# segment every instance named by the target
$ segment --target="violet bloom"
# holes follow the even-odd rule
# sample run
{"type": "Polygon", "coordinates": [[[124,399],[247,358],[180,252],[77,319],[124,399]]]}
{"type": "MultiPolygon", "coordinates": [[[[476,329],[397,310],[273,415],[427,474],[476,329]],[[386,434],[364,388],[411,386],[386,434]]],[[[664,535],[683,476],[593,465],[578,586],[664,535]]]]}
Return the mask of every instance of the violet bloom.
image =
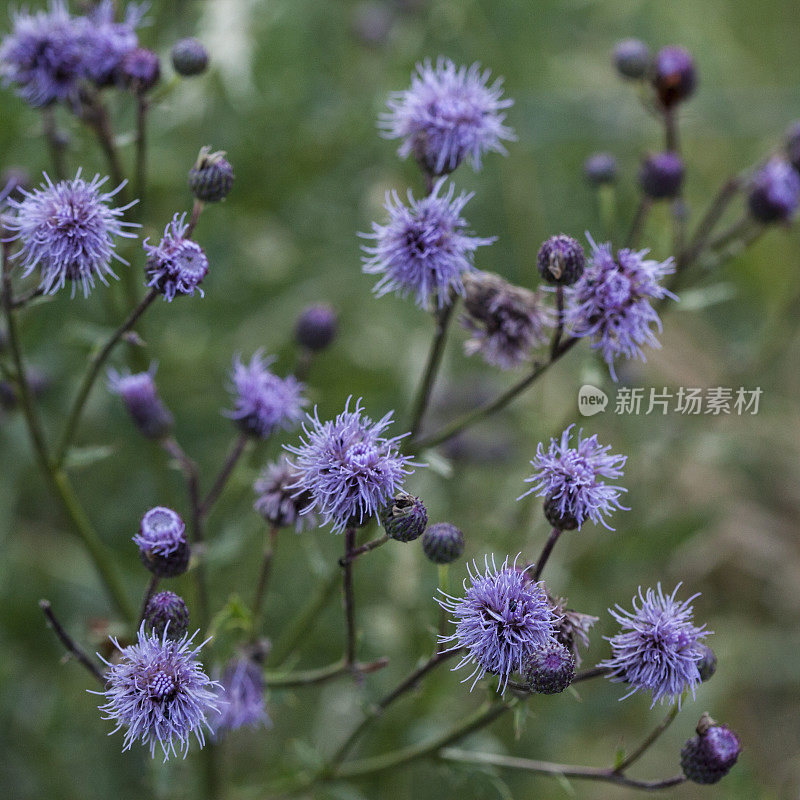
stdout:
{"type": "Polygon", "coordinates": [[[108,180],[97,175],[89,182],[83,180],[80,168],[75,178],[54,184],[45,173],[45,183],[31,192],[21,189],[22,199],[9,198],[7,202],[12,211],[4,220],[5,228],[14,234],[11,239],[20,241],[22,247],[12,258],[21,258],[22,276],[26,277],[38,268],[41,278],[40,287],[45,294],[53,294],[70,282],[73,296],[79,284],[87,297],[97,280],[108,286],[108,277],[117,278],[110,265],[112,258],[127,266],[127,262],[115,252],[115,237],[135,238],[136,234],[129,229],[140,227],[134,223],[122,221],[122,214],[135,203],[117,208],[110,207],[109,203],[122,188],[124,183],[111,192],[102,192],[102,186],[108,180]]]}
{"type": "Polygon", "coordinates": [[[185,524],[179,514],[168,507],[156,506],[147,511],[142,518],[138,534],[132,538],[139,549],[142,562],[148,570],[160,577],[173,577],[187,571],[190,555],[190,548],[185,535],[185,524]]]}
{"type": "Polygon", "coordinates": [[[269,728],[272,724],[266,709],[264,692],[265,688],[262,674],[258,664],[248,658],[234,658],[227,664],[221,677],[217,703],[220,713],[218,717],[212,721],[214,736],[218,737],[225,732],[247,726],[256,729],[262,727],[269,728]]]}
{"type": "Polygon", "coordinates": [[[243,363],[238,355],[234,358],[231,376],[235,410],[225,413],[235,420],[242,430],[253,437],[267,438],[278,429],[291,430],[297,426],[303,415],[303,407],[308,403],[303,396],[304,385],[290,375],[285,378],[278,377],[268,369],[275,358],[263,356],[262,351],[257,351],[248,364],[243,363]]]}
{"type": "Polygon", "coordinates": [[[682,693],[689,689],[694,697],[696,687],[701,681],[698,665],[702,658],[701,640],[712,632],[693,624],[693,610],[691,602],[699,593],[682,602],[675,599],[680,583],[670,595],[664,595],[659,583],[656,591],[649,587],[645,594],[639,589],[638,597],[633,597],[633,611],[629,612],[618,605],[609,611],[621,626],[621,631],[613,637],[606,637],[611,644],[612,656],[597,665],[612,670],[611,681],[628,683],[632,688],[621,700],[639,691],[650,691],[652,699],[651,708],[658,702],[680,700],[682,693]]]}
{"type": "Polygon", "coordinates": [[[637,358],[646,361],[642,346],[661,347],[652,328],[661,331],[661,320],[651,304],[653,300],[678,299],[673,293],[660,284],[661,279],[674,272],[672,257],[663,262],[646,259],[648,250],[634,251],[627,249],[619,250],[615,260],[610,243],[598,245],[587,234],[593,253],[581,278],[567,290],[566,319],[573,335],[592,338],[592,348],[600,350],[608,366],[613,380],[617,380],[614,364],[616,357],[637,358]]]}
{"type": "Polygon", "coordinates": [[[792,164],[780,158],[772,158],[753,175],[748,196],[748,207],[753,217],[760,222],[767,223],[791,220],[800,205],[800,176],[792,164]]]}
{"type": "Polygon", "coordinates": [[[524,481],[534,485],[518,499],[532,493],[545,499],[545,514],[552,525],[562,530],[579,529],[587,519],[613,530],[604,519],[616,509],[626,509],[620,503],[620,496],[626,489],[608,484],[603,479],[615,480],[623,476],[622,468],[628,460],[626,456],[609,454],[610,446],[600,446],[596,434],[584,439],[580,429],[575,447],[571,446],[573,424],[564,429],[560,441],[552,438],[546,451],[542,443],[538,444],[536,457],[530,462],[536,472],[524,481]]]}
{"type": "Polygon", "coordinates": [[[186,237],[188,226],[185,222],[185,214],[180,215],[176,213],[166,227],[162,238],[157,246],[148,244],[149,238],[144,240],[143,245],[147,258],[145,270],[148,286],[156,288],[164,297],[166,302],[171,302],[178,294],[193,295],[196,289],[202,298],[204,294],[199,285],[208,273],[208,260],[203,250],[197,243],[186,237]]]}
{"type": "Polygon", "coordinates": [[[462,194],[454,198],[455,187],[451,184],[446,195],[440,197],[439,193],[445,182],[444,178],[438,180],[430,195],[416,201],[409,189],[408,196],[409,205],[405,207],[396,192],[387,193],[386,206],[390,219],[386,225],[372,223],[373,232],[363,236],[376,241],[375,246],[364,246],[363,272],[383,275],[374,288],[378,298],[393,291],[403,298],[412,295],[420,308],[427,308],[431,297],[435,294],[439,309],[451,303],[451,293],[464,294],[463,276],[473,269],[474,252],[477,247],[491,244],[496,239],[471,236],[465,230],[467,223],[460,213],[473,194],[462,194]]]}
{"type": "Polygon", "coordinates": [[[81,45],[84,51],[84,70],[86,77],[101,87],[109,85],[119,78],[119,69],[126,56],[138,47],[138,39],[136,28],[141,25],[147,9],[147,3],[131,3],[127,6],[124,18],[120,21],[115,21],[115,0],[102,0],[87,16],[76,21],[80,28],[81,45]]]}
{"type": "Polygon", "coordinates": [[[501,140],[514,140],[513,130],[503,124],[505,117],[504,110],[513,104],[513,99],[502,99],[502,79],[489,84],[490,70],[481,70],[479,64],[458,67],[448,59],[440,57],[434,67],[429,60],[417,65],[409,90],[392,93],[388,102],[389,112],[381,115],[379,124],[387,138],[399,138],[403,140],[398,151],[403,159],[412,153],[429,174],[439,175],[454,171],[464,158],[469,158],[476,170],[480,170],[482,153],[493,151],[506,154],[501,140]]]}
{"type": "Polygon", "coordinates": [[[405,435],[387,438],[382,435],[392,422],[392,411],[376,422],[364,414],[360,398],[351,411],[349,397],[344,410],[333,420],[321,422],[316,409],[303,426],[304,437],[298,446],[284,446],[296,458],[292,465],[299,474],[294,486],[296,496],[307,491],[312,499],[301,513],[319,512],[324,524],[331,524],[333,532],[339,533],[349,526],[360,526],[385,506],[402,486],[405,476],[413,472],[411,458],[400,453],[398,443],[405,435]]]}
{"type": "Polygon", "coordinates": [[[0,47],[0,70],[4,85],[14,85],[20,97],[34,107],[43,107],[58,102],[77,102],[79,82],[84,71],[84,52],[81,40],[81,28],[70,16],[63,0],[51,0],[47,11],[42,10],[32,14],[22,11],[12,14],[13,31],[5,36],[0,47]]]}
{"type": "Polygon", "coordinates": [[[150,369],[144,372],[132,374],[128,371],[120,373],[113,369],[108,369],[108,386],[111,391],[121,397],[131,418],[138,429],[145,437],[156,440],[163,438],[172,430],[174,419],[171,413],[162,402],[154,379],[156,369],[155,365],[151,365],[150,369]]]}
{"type": "Polygon", "coordinates": [[[268,464],[254,483],[253,488],[257,496],[253,508],[260,513],[269,524],[281,528],[294,527],[296,532],[315,527],[317,523],[314,513],[301,513],[314,500],[308,492],[296,493],[294,486],[299,476],[296,470],[291,466],[286,458],[282,457],[279,461],[268,464]]]}
{"type": "Polygon", "coordinates": [[[201,748],[205,744],[204,729],[210,729],[208,718],[217,714],[216,682],[209,679],[197,657],[205,642],[193,648],[192,643],[197,633],[174,640],[165,635],[146,634],[144,622],[138,632],[138,642],[123,648],[116,639],[111,639],[121,654],[113,664],[101,658],[108,666],[105,691],[92,693],[105,695],[107,702],[99,707],[106,715],[102,718],[116,722],[114,732],[125,728],[124,752],[138,740],[149,749],[152,758],[158,745],[164,754],[164,761],[180,752],[186,757],[191,735],[195,736],[201,748]]]}
{"type": "Polygon", "coordinates": [[[454,670],[470,664],[474,668],[464,681],[474,680],[471,688],[488,673],[500,676],[498,691],[503,692],[512,673],[520,671],[537,648],[553,642],[558,617],[554,614],[542,582],[532,583],[526,575],[526,570],[517,568],[516,563],[510,564],[507,557],[498,570],[493,555],[490,563],[488,555],[485,559],[485,573],[481,574],[475,562],[468,566],[469,584],[464,580],[465,597],[456,597],[443,593],[436,601],[444,610],[452,615],[456,630],[452,635],[440,637],[442,643],[453,642],[451,649],[465,648],[466,653],[454,670]]]}

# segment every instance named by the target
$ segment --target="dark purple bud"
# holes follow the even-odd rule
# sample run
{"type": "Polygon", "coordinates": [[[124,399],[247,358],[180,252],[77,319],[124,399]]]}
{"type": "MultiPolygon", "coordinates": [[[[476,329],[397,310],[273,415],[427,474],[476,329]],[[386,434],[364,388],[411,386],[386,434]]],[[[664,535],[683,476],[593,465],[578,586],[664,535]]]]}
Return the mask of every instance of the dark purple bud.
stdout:
{"type": "Polygon", "coordinates": [[[379,511],[379,519],[387,534],[393,539],[403,542],[410,542],[422,535],[427,525],[428,518],[426,509],[420,498],[411,495],[401,491],[396,494],[390,503],[379,511]]]}
{"type": "Polygon", "coordinates": [[[544,514],[548,522],[554,527],[561,531],[574,530],[579,527],[579,521],[575,516],[567,511],[561,511],[560,507],[559,499],[555,497],[547,497],[543,505],[544,514]]]}
{"type": "Polygon", "coordinates": [[[189,172],[189,187],[193,195],[199,200],[205,202],[218,202],[225,198],[232,188],[234,177],[233,166],[226,160],[224,151],[212,152],[210,147],[205,146],[201,149],[195,164],[189,172]]]}
{"type": "Polygon", "coordinates": [[[532,692],[543,694],[556,694],[564,691],[572,682],[575,672],[575,659],[569,648],[554,640],[549,644],[538,648],[530,655],[523,672],[525,681],[532,692]]]}
{"type": "Polygon", "coordinates": [[[355,37],[365,44],[375,46],[383,45],[387,42],[394,20],[394,13],[387,3],[369,2],[362,2],[354,9],[352,19],[352,29],[355,37]]]}
{"type": "Polygon", "coordinates": [[[171,58],[173,66],[177,73],[185,77],[195,76],[205,72],[209,62],[209,53],[201,41],[192,37],[179,40],[173,46],[171,52],[171,58]]]}
{"type": "Polygon", "coordinates": [[[154,370],[151,366],[150,371],[134,374],[121,374],[111,369],[108,373],[108,385],[110,390],[121,397],[130,416],[138,429],[146,438],[158,440],[168,435],[172,429],[174,421],[173,416],[160,399],[154,379],[154,370]]]}
{"type": "Polygon", "coordinates": [[[295,327],[295,338],[300,345],[312,351],[319,351],[327,347],[336,336],[338,325],[337,315],[332,307],[326,304],[318,304],[305,308],[298,317],[295,327]]]}
{"type": "Polygon", "coordinates": [[[152,51],[142,48],[136,48],[127,54],[121,63],[121,73],[124,85],[130,88],[137,94],[144,94],[154,87],[160,78],[160,61],[158,55],[152,51]]]}
{"type": "Polygon", "coordinates": [[[615,67],[622,77],[633,79],[643,79],[649,71],[651,62],[651,52],[647,45],[640,40],[631,38],[619,42],[614,49],[613,59],[615,67]]]}
{"type": "Polygon", "coordinates": [[[681,766],[686,779],[699,784],[711,784],[716,783],[729,772],[736,762],[741,751],[741,744],[737,735],[726,726],[715,722],[706,712],[701,718],[697,727],[697,735],[687,741],[681,752],[681,766]]]}
{"type": "Polygon", "coordinates": [[[785,145],[786,155],[787,159],[798,172],[800,172],[800,121],[796,121],[787,132],[785,145]]]}
{"type": "Polygon", "coordinates": [[[165,591],[153,594],[147,602],[144,618],[148,632],[153,632],[162,638],[166,631],[167,638],[176,640],[182,638],[187,631],[189,622],[189,614],[185,601],[178,595],[170,591],[165,591]]]}
{"type": "Polygon", "coordinates": [[[427,528],[422,537],[422,544],[423,550],[428,559],[438,564],[447,564],[453,562],[461,556],[465,546],[463,533],[456,527],[449,523],[437,523],[427,528]]]}
{"type": "Polygon", "coordinates": [[[697,76],[693,58],[687,50],[679,46],[668,46],[661,49],[655,57],[652,74],[652,82],[661,103],[665,108],[669,108],[682,101],[687,99],[694,93],[697,83],[697,76]]]}
{"type": "Polygon", "coordinates": [[[800,176],[790,164],[779,158],[773,158],[755,174],[752,180],[748,200],[749,211],[758,222],[768,223],[782,221],[787,221],[793,217],[800,204],[800,176]]]}
{"type": "Polygon", "coordinates": [[[173,577],[184,573],[188,566],[190,551],[185,535],[185,525],[179,514],[171,509],[157,506],[146,512],[141,521],[139,533],[132,538],[139,548],[141,559],[146,568],[159,577],[173,577]]]}
{"type": "Polygon", "coordinates": [[[584,164],[584,174],[587,181],[592,185],[596,186],[616,183],[618,171],[618,166],[616,158],[612,154],[602,152],[593,154],[587,158],[584,164]]]}
{"type": "Polygon", "coordinates": [[[696,647],[701,654],[701,660],[697,662],[697,666],[700,677],[703,682],[708,681],[713,676],[716,671],[717,665],[717,659],[713,650],[707,644],[701,643],[696,647]]]}
{"type": "Polygon", "coordinates": [[[645,195],[656,200],[673,198],[680,192],[683,182],[685,171],[683,162],[678,154],[671,152],[663,152],[649,155],[643,162],[639,174],[640,187],[645,195]]]}
{"type": "Polygon", "coordinates": [[[537,264],[541,277],[549,283],[556,285],[572,285],[582,276],[585,266],[585,256],[582,246],[574,238],[561,234],[549,238],[540,247],[537,257],[537,264]]]}

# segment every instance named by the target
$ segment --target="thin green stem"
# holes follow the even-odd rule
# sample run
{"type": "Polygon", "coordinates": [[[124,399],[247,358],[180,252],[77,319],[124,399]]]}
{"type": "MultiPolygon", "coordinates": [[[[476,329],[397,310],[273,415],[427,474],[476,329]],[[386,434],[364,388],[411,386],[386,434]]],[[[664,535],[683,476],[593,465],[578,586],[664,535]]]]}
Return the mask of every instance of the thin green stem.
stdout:
{"type": "Polygon", "coordinates": [[[146,615],[148,603],[158,587],[159,581],[159,575],[153,574],[150,579],[143,598],[139,620],[139,627],[144,620],[146,615]]]}
{"type": "Polygon", "coordinates": [[[551,354],[551,360],[555,357],[558,352],[560,345],[564,327],[564,289],[562,285],[556,286],[556,327],[553,335],[550,352],[551,354]]]}
{"type": "Polygon", "coordinates": [[[136,147],[134,181],[134,194],[140,204],[143,202],[146,188],[147,164],[147,117],[150,105],[145,93],[139,93],[136,98],[137,104],[136,147]]]}
{"type": "Polygon", "coordinates": [[[555,527],[553,527],[547,540],[535,565],[532,580],[535,582],[539,580],[546,564],[562,531],[555,527]]]}
{"type": "Polygon", "coordinates": [[[383,535],[351,550],[348,555],[339,559],[339,564],[342,568],[348,563],[352,563],[356,558],[389,542],[392,538],[387,534],[383,535]]]}
{"type": "Polygon", "coordinates": [[[678,705],[674,704],[664,719],[647,737],[640,746],[615,766],[614,772],[620,774],[637,761],[655,742],[667,729],[675,719],[679,711],[678,705]]]}
{"type": "Polygon", "coordinates": [[[64,647],[75,659],[79,663],[99,682],[104,685],[105,679],[100,669],[90,657],[80,648],[66,631],[56,617],[49,602],[43,599],[39,601],[39,605],[43,612],[47,620],[48,624],[52,629],[64,647]]]}
{"type": "Polygon", "coordinates": [[[223,465],[214,483],[199,508],[200,517],[203,518],[208,514],[215,503],[219,498],[233,472],[243,453],[250,438],[244,433],[240,433],[235,440],[223,465]]]}
{"type": "Polygon", "coordinates": [[[252,625],[251,638],[255,639],[259,634],[261,628],[264,602],[271,572],[274,555],[280,529],[277,525],[271,525],[264,543],[261,566],[252,606],[252,625]]]}
{"type": "Polygon", "coordinates": [[[345,662],[349,665],[355,664],[356,648],[356,635],[354,589],[353,584],[353,553],[355,549],[356,529],[349,526],[344,533],[345,549],[342,566],[343,578],[343,599],[346,627],[345,662]]]}
{"type": "Polygon", "coordinates": [[[270,689],[283,688],[296,688],[306,686],[317,685],[342,676],[349,676],[355,673],[360,675],[373,673],[387,666],[388,659],[382,658],[368,663],[350,662],[343,659],[327,666],[315,669],[286,673],[271,671],[265,671],[264,676],[265,683],[270,689]]]}
{"type": "Polygon", "coordinates": [[[636,248],[643,232],[650,211],[652,207],[652,203],[651,199],[643,195],[637,208],[626,243],[627,247],[632,249],[636,248]]]}
{"type": "Polygon", "coordinates": [[[76,396],[70,409],[56,453],[54,463],[58,468],[62,465],[72,442],[76,434],[80,419],[89,395],[103,367],[115,346],[126,332],[132,328],[158,295],[157,289],[152,288],[116,330],[101,349],[93,357],[78,389],[76,396]]]}
{"type": "Polygon", "coordinates": [[[50,151],[54,172],[54,177],[56,181],[61,181],[66,177],[65,152],[65,144],[57,125],[54,106],[48,106],[42,109],[42,118],[44,134],[50,151]]]}

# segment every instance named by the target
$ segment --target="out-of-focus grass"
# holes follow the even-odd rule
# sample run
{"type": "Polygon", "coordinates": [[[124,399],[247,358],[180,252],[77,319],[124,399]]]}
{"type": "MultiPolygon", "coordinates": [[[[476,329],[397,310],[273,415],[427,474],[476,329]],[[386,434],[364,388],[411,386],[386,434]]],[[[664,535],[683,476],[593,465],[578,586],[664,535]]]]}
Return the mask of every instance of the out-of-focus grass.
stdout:
{"type": "MultiPolygon", "coordinates": [[[[232,435],[225,386],[232,353],[266,347],[284,371],[292,366],[291,322],[305,303],[325,299],[340,310],[342,335],[310,371],[310,394],[323,416],[338,411],[349,394],[362,395],[375,415],[394,407],[403,421],[433,326],[423,313],[393,297],[375,300],[359,267],[359,232],[379,216],[386,188],[420,187],[413,165],[396,161],[394,144],[379,139],[374,122],[389,90],[405,87],[415,60],[443,53],[462,63],[478,60],[506,79],[518,141],[476,175],[462,168],[454,181],[475,194],[466,214],[476,233],[500,237],[477,263],[525,285],[535,285],[534,253],[547,234],[599,229],[597,208],[579,173],[584,156],[598,148],[617,152],[624,176],[617,201],[623,230],[636,200],[632,182],[640,155],[661,145],[658,126],[609,67],[614,41],[635,34],[656,46],[679,41],[697,55],[701,89],[681,116],[689,206],[697,214],[722,180],[774,147],[800,106],[799,33],[791,0],[651,3],[453,0],[370,4],[388,14],[389,30],[372,44],[356,34],[366,6],[350,2],[212,0],[156,5],[142,40],[166,56],[173,39],[195,32],[209,42],[215,63],[209,75],[181,83],[153,113],[150,190],[143,234],[156,237],[173,212],[189,206],[184,176],[201,144],[227,149],[238,176],[229,200],[203,215],[197,234],[212,260],[204,298],[156,305],[141,328],[182,441],[210,480],[232,435]]],[[[662,350],[625,373],[632,386],[762,386],[762,409],[755,417],[597,416],[583,424],[628,457],[629,513],[616,515],[616,534],[590,528],[564,537],[548,569],[550,585],[580,609],[601,617],[586,664],[604,656],[611,626],[606,606],[629,602],[639,585],[685,581],[684,593],[702,592],[696,614],[713,629],[720,669],[641,765],[641,775],[676,773],[679,747],[705,709],[738,730],[746,747],[740,765],[718,788],[681,787],[670,797],[793,797],[800,778],[796,661],[800,580],[797,539],[800,432],[797,330],[798,238],[796,231],[775,230],[718,272],[699,278],[700,287],[731,286],[732,299],[697,312],[673,308],[666,316],[662,350]]],[[[152,765],[139,749],[121,755],[121,736],[108,738],[80,668],[59,663],[60,649],[44,626],[36,601],[46,595],[81,641],[92,642],[92,623],[109,613],[107,601],[33,466],[20,420],[9,414],[0,429],[0,643],[0,780],[11,798],[195,797],[199,760],[152,765]]],[[[225,778],[233,788],[257,785],[325,755],[358,718],[360,697],[376,698],[431,648],[436,573],[416,545],[392,545],[367,556],[356,568],[363,657],[390,656],[391,666],[368,680],[362,696],[348,683],[270,696],[273,731],[232,736],[222,749],[225,778]]],[[[534,556],[547,532],[537,503],[515,503],[536,444],[574,419],[577,387],[588,381],[615,391],[582,346],[518,404],[465,440],[449,476],[421,469],[409,485],[424,497],[434,520],[452,520],[467,532],[467,557],[521,552],[534,556]]],[[[130,541],[141,513],[156,502],[184,506],[181,480],[131,428],[117,402],[98,386],[80,431],[80,444],[113,444],[114,457],[74,474],[78,490],[136,597],[147,582],[130,541]]],[[[469,746],[567,762],[609,764],[619,743],[634,744],[661,716],[641,696],[618,704],[619,688],[598,682],[572,696],[534,698],[518,740],[506,720],[472,739],[469,746]]],[[[26,352],[54,378],[43,407],[48,431],[54,433],[90,341],[111,322],[105,289],[87,301],[60,296],[23,319],[26,352]]],[[[330,797],[563,797],[566,790],[551,779],[422,763],[406,770],[319,793],[330,797]]],[[[274,442],[241,468],[211,521],[209,559],[215,608],[233,594],[251,596],[262,532],[248,489],[258,466],[279,448],[274,442]]],[[[446,669],[401,704],[364,740],[362,753],[376,753],[419,740],[479,703],[446,669]]],[[[275,634],[311,592],[322,564],[333,564],[342,540],[322,531],[280,541],[266,628],[275,634]]],[[[508,380],[461,354],[462,332],[455,330],[435,399],[436,406],[463,405],[508,380]]],[[[5,91],[0,136],[2,163],[49,169],[34,113],[5,91]]],[[[317,666],[338,658],[342,614],[334,601],[299,654],[298,666],[317,666]]],[[[95,146],[63,115],[71,136],[71,168],[106,171],[95,146]]],[[[659,258],[669,255],[667,212],[658,208],[643,238],[659,258]]],[[[579,798],[618,796],[604,786],[573,784],[579,798]]],[[[130,112],[119,106],[120,130],[130,130],[130,112]]],[[[134,245],[126,253],[138,269],[142,258],[134,245]]],[[[191,592],[183,578],[173,588],[191,592]]]]}

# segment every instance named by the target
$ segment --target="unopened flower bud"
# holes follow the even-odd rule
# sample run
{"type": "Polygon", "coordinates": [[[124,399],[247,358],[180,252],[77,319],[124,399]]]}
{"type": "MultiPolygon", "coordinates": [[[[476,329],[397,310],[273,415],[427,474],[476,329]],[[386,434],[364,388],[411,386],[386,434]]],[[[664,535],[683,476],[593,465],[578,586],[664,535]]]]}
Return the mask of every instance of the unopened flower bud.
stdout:
{"type": "Polygon", "coordinates": [[[618,166],[616,158],[611,153],[598,152],[588,157],[584,163],[584,174],[587,182],[594,186],[598,186],[616,183],[618,172],[618,166]]]}
{"type": "Polygon", "coordinates": [[[300,345],[312,351],[319,351],[327,347],[336,336],[338,324],[337,316],[333,308],[326,304],[317,304],[305,308],[298,317],[295,327],[295,338],[300,345]]]}
{"type": "Polygon", "coordinates": [[[712,784],[717,782],[729,772],[736,762],[741,751],[741,745],[737,735],[726,726],[717,723],[706,713],[701,718],[697,728],[697,735],[687,741],[681,752],[681,767],[686,778],[698,784],[712,784]]]}
{"type": "Polygon", "coordinates": [[[717,665],[717,659],[713,650],[706,644],[700,643],[697,647],[703,657],[697,662],[697,666],[700,677],[703,682],[707,681],[713,676],[716,671],[717,665]]]}
{"type": "Polygon", "coordinates": [[[160,77],[160,61],[158,55],[152,51],[142,48],[136,48],[128,53],[123,60],[121,66],[121,73],[124,84],[138,94],[144,94],[156,85],[160,77]]]}
{"type": "Polygon", "coordinates": [[[412,541],[422,535],[427,525],[428,518],[426,509],[420,498],[411,495],[401,491],[396,494],[391,503],[379,510],[379,519],[387,534],[393,539],[403,542],[412,541]]]}
{"type": "Polygon", "coordinates": [[[158,506],[147,511],[141,521],[139,533],[132,538],[139,548],[142,562],[148,570],[160,577],[173,577],[184,573],[188,566],[190,551],[185,535],[185,525],[179,514],[171,509],[158,506]]]}
{"type": "Polygon", "coordinates": [[[229,193],[233,184],[234,174],[232,165],[226,160],[224,151],[212,152],[210,147],[206,146],[201,149],[195,164],[189,172],[188,183],[192,194],[199,200],[205,202],[217,202],[223,200],[229,193]]]}
{"type": "Polygon", "coordinates": [[[651,52],[647,45],[639,39],[624,39],[616,45],[613,56],[614,64],[620,75],[625,78],[636,79],[641,79],[645,77],[650,69],[651,59],[651,52]]]}
{"type": "Polygon", "coordinates": [[[751,214],[757,221],[765,223],[787,221],[793,217],[800,204],[800,176],[790,164],[779,158],[773,158],[753,176],[748,201],[748,206],[751,214]]]}
{"type": "Polygon", "coordinates": [[[422,544],[423,550],[428,559],[438,564],[447,564],[453,562],[462,555],[464,548],[464,537],[462,532],[455,526],[449,523],[437,523],[427,527],[422,537],[422,544]]]}
{"type": "Polygon", "coordinates": [[[190,37],[177,41],[173,46],[171,52],[171,58],[173,66],[177,73],[185,77],[200,75],[205,71],[209,62],[209,55],[207,49],[198,39],[190,37]]]}
{"type": "Polygon", "coordinates": [[[185,601],[178,595],[170,591],[164,591],[152,595],[147,603],[144,616],[144,620],[148,630],[161,637],[166,633],[168,639],[179,639],[188,631],[189,615],[185,601]]]}
{"type": "Polygon", "coordinates": [[[566,510],[562,510],[559,498],[553,497],[546,497],[543,506],[544,514],[548,522],[554,527],[561,531],[574,530],[579,527],[577,518],[566,510]]]}
{"type": "Polygon", "coordinates": [[[108,385],[110,390],[121,397],[131,418],[138,429],[148,439],[159,440],[168,435],[172,429],[174,422],[173,416],[160,399],[154,379],[155,370],[151,367],[149,371],[133,374],[123,374],[112,370],[108,370],[108,385]]]}
{"type": "Polygon", "coordinates": [[[654,200],[667,199],[673,198],[680,192],[683,182],[685,170],[683,162],[678,154],[671,152],[664,152],[649,155],[643,162],[639,173],[639,183],[644,194],[654,200]]]}
{"type": "Polygon", "coordinates": [[[697,82],[696,70],[692,56],[687,50],[679,46],[668,46],[661,49],[655,57],[652,73],[652,82],[661,103],[665,108],[669,108],[680,102],[689,98],[695,90],[697,82]]]}
{"type": "Polygon", "coordinates": [[[582,246],[575,239],[562,234],[548,238],[540,247],[537,257],[537,264],[541,277],[549,283],[564,286],[573,284],[582,276],[585,266],[585,256],[582,246]]]}
{"type": "Polygon", "coordinates": [[[524,680],[532,692],[543,694],[556,694],[564,691],[572,682],[575,672],[575,660],[573,655],[567,647],[555,640],[549,644],[536,648],[530,656],[524,667],[524,680]]]}

